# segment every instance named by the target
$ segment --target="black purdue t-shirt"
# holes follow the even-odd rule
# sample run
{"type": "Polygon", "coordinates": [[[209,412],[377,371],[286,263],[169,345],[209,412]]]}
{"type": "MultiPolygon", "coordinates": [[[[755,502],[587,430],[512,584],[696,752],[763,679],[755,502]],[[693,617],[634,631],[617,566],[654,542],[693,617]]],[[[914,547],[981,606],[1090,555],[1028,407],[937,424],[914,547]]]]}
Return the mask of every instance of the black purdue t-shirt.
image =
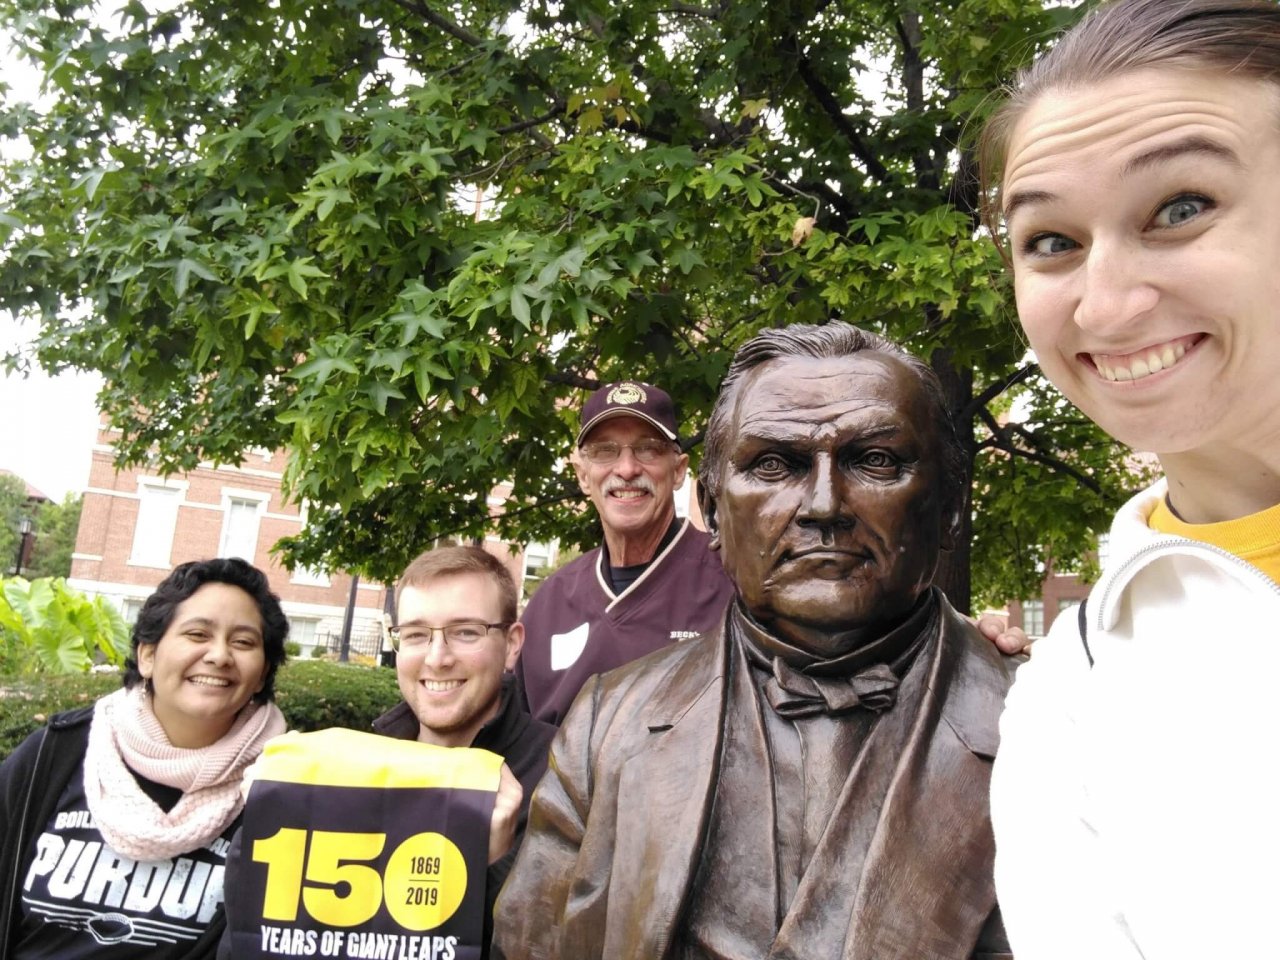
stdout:
{"type": "MultiPolygon", "coordinates": [[[[226,852],[238,820],[207,846],[164,861],[138,862],[112,851],[98,831],[85,801],[82,766],[69,782],[43,832],[36,839],[34,858],[26,865],[21,894],[21,921],[13,956],[19,960],[96,960],[146,957],[150,960],[175,960],[186,956],[222,906],[226,852]]],[[[181,792],[138,778],[141,786],[162,808],[171,809],[181,792]]]]}

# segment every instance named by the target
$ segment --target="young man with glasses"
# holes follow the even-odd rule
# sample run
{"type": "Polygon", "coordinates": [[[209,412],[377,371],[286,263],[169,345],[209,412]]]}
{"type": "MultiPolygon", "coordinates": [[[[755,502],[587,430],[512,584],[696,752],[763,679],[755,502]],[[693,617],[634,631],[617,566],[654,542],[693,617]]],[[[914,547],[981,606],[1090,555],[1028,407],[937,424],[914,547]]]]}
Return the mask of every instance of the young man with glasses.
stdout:
{"type": "Polygon", "coordinates": [[[524,611],[525,645],[516,669],[528,708],[536,718],[558,725],[587,677],[616,668],[678,640],[693,637],[718,625],[734,591],[704,532],[676,516],[673,494],[684,482],[689,458],[679,446],[674,405],[669,395],[651,384],[627,381],[603,385],[586,400],[571,461],[580,485],[599,515],[605,542],[555,573],[541,584],[524,611]]]}
{"type": "Polygon", "coordinates": [[[525,630],[517,620],[517,586],[502,561],[477,546],[445,547],[422,554],[409,565],[397,586],[397,622],[391,629],[399,685],[404,701],[373,722],[376,733],[444,746],[484,748],[502,756],[523,789],[511,852],[490,865],[487,876],[486,944],[489,938],[493,902],[507,874],[524,832],[531,794],[546,768],[548,749],[556,728],[532,718],[519,702],[510,671],[519,655],[525,630]]]}

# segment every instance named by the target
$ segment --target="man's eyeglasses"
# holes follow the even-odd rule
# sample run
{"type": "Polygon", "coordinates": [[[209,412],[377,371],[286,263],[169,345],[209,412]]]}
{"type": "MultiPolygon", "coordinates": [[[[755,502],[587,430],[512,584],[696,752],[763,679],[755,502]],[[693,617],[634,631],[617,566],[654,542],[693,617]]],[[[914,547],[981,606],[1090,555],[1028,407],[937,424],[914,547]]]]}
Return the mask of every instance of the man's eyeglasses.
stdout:
{"type": "Polygon", "coordinates": [[[397,651],[426,649],[437,632],[441,635],[446,646],[455,650],[473,647],[486,637],[490,629],[504,629],[511,626],[513,622],[486,623],[477,621],[456,623],[443,626],[433,626],[422,624],[408,624],[389,628],[393,649],[397,651]]]}
{"type": "Polygon", "coordinates": [[[603,465],[613,463],[619,459],[624,448],[630,449],[636,460],[642,463],[653,463],[663,456],[673,451],[673,443],[656,439],[645,439],[633,444],[622,444],[610,441],[599,441],[583,443],[580,447],[583,456],[590,462],[603,465]]]}

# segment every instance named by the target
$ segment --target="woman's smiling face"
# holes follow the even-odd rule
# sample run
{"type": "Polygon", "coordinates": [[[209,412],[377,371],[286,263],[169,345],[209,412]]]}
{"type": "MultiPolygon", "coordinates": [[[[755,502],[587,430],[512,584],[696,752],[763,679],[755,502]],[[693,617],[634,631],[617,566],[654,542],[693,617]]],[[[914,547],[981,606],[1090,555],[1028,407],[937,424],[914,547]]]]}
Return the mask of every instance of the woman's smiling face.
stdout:
{"type": "Polygon", "coordinates": [[[1002,196],[1014,267],[1018,314],[1044,373],[1077,406],[1113,436],[1138,449],[1165,454],[1213,454],[1230,446],[1276,442],[1267,432],[1280,410],[1280,91],[1256,80],[1182,69],[1156,68],[1129,72],[1089,86],[1050,90],[1032,103],[1013,130],[1007,154],[1002,196]]]}
{"type": "Polygon", "coordinates": [[[138,647],[138,668],[142,676],[150,681],[153,711],[173,746],[192,748],[211,745],[229,730],[241,708],[264,686],[266,670],[261,613],[252,596],[239,587],[219,582],[208,582],[177,606],[171,623],[158,643],[138,647]]]}

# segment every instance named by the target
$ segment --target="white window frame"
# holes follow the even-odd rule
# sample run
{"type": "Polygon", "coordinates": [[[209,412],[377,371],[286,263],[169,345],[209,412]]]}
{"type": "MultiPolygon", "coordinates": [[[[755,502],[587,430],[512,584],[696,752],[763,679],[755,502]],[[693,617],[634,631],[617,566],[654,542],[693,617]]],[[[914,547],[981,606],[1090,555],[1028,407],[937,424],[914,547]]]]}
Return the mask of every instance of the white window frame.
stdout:
{"type": "Polygon", "coordinates": [[[130,597],[126,597],[121,600],[119,611],[126,624],[132,627],[136,622],[143,606],[145,605],[145,598],[130,597]],[[129,616],[132,612],[132,618],[129,616]]]}
{"type": "Polygon", "coordinates": [[[1099,568],[1105,567],[1109,559],[1110,553],[1110,538],[1109,533],[1103,533],[1098,536],[1096,550],[1099,568]]]}
{"type": "Polygon", "coordinates": [[[331,586],[331,578],[327,572],[319,568],[302,567],[291,572],[290,583],[305,586],[313,586],[325,588],[331,586]]]}
{"type": "MultiPolygon", "coordinates": [[[[314,586],[326,588],[332,585],[329,572],[320,568],[304,567],[292,571],[290,575],[290,583],[305,586],[314,586]]],[[[304,499],[300,506],[298,519],[301,530],[306,531],[309,513],[309,503],[304,499]]]]}
{"type": "Polygon", "coordinates": [[[219,536],[218,557],[238,556],[252,564],[256,563],[257,549],[261,531],[261,522],[270,500],[269,494],[258,491],[229,488],[223,488],[221,492],[221,504],[223,516],[222,528],[219,536]],[[254,504],[256,522],[254,528],[253,551],[247,556],[237,553],[232,555],[228,541],[231,532],[230,523],[232,505],[233,501],[254,504]]]}
{"type": "Polygon", "coordinates": [[[1023,628],[1029,637],[1042,637],[1045,633],[1045,605],[1042,599],[1029,599],[1022,601],[1022,608],[1023,628]],[[1037,630],[1032,630],[1031,615],[1033,611],[1037,613],[1039,622],[1037,630]]]}
{"type": "Polygon", "coordinates": [[[128,565],[167,570],[172,566],[172,551],[177,529],[179,512],[184,502],[189,484],[184,481],[174,481],[156,477],[140,476],[137,480],[138,513],[135,521],[128,565]],[[168,508],[172,504],[171,516],[166,518],[155,511],[168,508]],[[164,497],[156,497],[156,491],[163,491],[164,497]],[[167,525],[167,537],[163,534],[167,525]]]}
{"type": "Polygon", "coordinates": [[[290,625],[289,641],[297,643],[304,651],[308,651],[316,646],[316,639],[322,619],[318,617],[289,614],[287,618],[290,625]],[[295,626],[308,623],[311,627],[310,636],[306,640],[302,639],[294,633],[295,626]]]}
{"type": "Polygon", "coordinates": [[[535,575],[530,568],[530,552],[536,550],[539,556],[545,556],[545,564],[539,564],[536,569],[540,569],[545,566],[550,566],[555,563],[557,543],[553,541],[549,543],[535,542],[526,545],[521,553],[522,575],[522,580],[526,582],[532,581],[540,582],[543,577],[535,575]]]}

